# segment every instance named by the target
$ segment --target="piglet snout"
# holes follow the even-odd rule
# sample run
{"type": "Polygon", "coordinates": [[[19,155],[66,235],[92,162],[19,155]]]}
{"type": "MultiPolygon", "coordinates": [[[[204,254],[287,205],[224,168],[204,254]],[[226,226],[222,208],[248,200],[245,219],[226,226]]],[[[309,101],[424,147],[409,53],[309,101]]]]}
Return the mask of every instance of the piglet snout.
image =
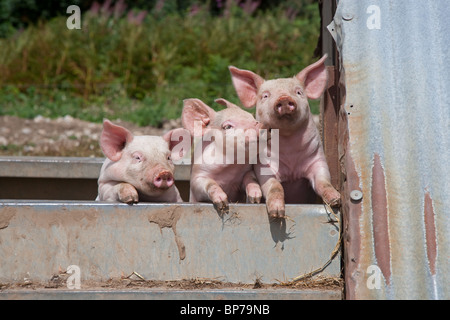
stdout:
{"type": "Polygon", "coordinates": [[[162,189],[167,189],[171,187],[174,183],[174,179],[173,174],[169,171],[162,171],[155,177],[153,183],[155,186],[156,187],[162,189]]]}
{"type": "Polygon", "coordinates": [[[293,114],[296,110],[297,108],[297,104],[291,97],[287,96],[282,96],[276,101],[274,109],[276,113],[280,116],[289,115],[293,114]]]}

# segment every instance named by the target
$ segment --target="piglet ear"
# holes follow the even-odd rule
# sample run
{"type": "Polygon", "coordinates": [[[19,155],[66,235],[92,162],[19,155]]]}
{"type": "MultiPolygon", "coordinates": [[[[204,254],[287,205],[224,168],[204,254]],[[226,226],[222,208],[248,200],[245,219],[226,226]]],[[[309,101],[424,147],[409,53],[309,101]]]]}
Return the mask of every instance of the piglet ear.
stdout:
{"type": "Polygon", "coordinates": [[[103,129],[100,140],[100,145],[102,150],[106,157],[113,161],[117,161],[121,158],[123,150],[126,144],[130,143],[133,139],[133,134],[125,128],[114,124],[108,120],[106,118],[103,123],[103,129]]]}
{"type": "Polygon", "coordinates": [[[261,85],[265,80],[260,76],[250,71],[246,70],[239,69],[233,66],[228,66],[232,77],[232,81],[240,100],[245,107],[250,108],[256,105],[257,99],[257,94],[258,90],[261,85]]]}
{"type": "Polygon", "coordinates": [[[321,96],[325,89],[327,84],[328,76],[325,66],[324,62],[327,57],[326,53],[320,60],[308,66],[295,76],[304,86],[307,97],[311,99],[317,99],[321,96]]]}
{"type": "Polygon", "coordinates": [[[163,135],[163,139],[168,143],[169,149],[172,153],[172,159],[175,163],[179,161],[184,157],[189,154],[191,145],[191,136],[190,132],[186,129],[182,128],[177,128],[172,130],[171,130],[163,135]]]}
{"type": "Polygon", "coordinates": [[[227,107],[228,108],[236,108],[240,109],[240,107],[234,104],[227,100],[222,98],[219,98],[215,100],[215,102],[222,105],[227,107]]]}
{"type": "Polygon", "coordinates": [[[216,112],[202,101],[198,99],[185,99],[183,102],[184,105],[182,113],[182,121],[183,127],[189,131],[192,136],[198,136],[203,135],[207,127],[214,118],[216,113],[216,112]],[[202,131],[195,130],[196,128],[202,131]]]}

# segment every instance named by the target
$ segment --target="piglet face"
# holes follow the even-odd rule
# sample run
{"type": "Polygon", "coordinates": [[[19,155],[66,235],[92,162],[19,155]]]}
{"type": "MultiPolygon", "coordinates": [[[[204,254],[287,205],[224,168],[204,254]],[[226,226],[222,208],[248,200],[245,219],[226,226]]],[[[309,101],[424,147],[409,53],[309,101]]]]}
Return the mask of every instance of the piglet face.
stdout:
{"type": "Polygon", "coordinates": [[[173,173],[175,168],[171,158],[171,151],[167,142],[162,137],[154,136],[138,136],[133,138],[133,142],[128,145],[124,148],[123,155],[121,160],[126,169],[125,172],[128,182],[136,187],[136,189],[146,194],[151,194],[163,192],[174,185],[174,180],[173,173]]]}
{"type": "MultiPolygon", "coordinates": [[[[224,99],[217,99],[216,102],[226,106],[227,108],[216,112],[202,101],[198,99],[185,99],[182,116],[183,126],[190,131],[193,136],[201,136],[204,142],[214,141],[216,152],[220,152],[222,155],[229,154],[236,156],[244,153],[248,158],[249,149],[253,149],[255,156],[258,140],[259,131],[263,126],[249,113],[224,99]]],[[[228,158],[227,163],[232,162],[228,158]]]]}
{"type": "Polygon", "coordinates": [[[236,105],[224,99],[217,99],[216,102],[227,107],[227,108],[217,112],[211,127],[220,129],[228,144],[226,145],[231,147],[234,141],[239,144],[238,148],[246,148],[257,143],[260,129],[262,129],[262,124],[254,118],[252,114],[243,110],[236,105]]]}
{"type": "Polygon", "coordinates": [[[109,179],[127,183],[135,187],[140,193],[151,196],[159,195],[174,185],[174,178],[173,174],[175,168],[171,158],[171,150],[177,144],[171,141],[172,134],[176,129],[171,131],[162,137],[158,136],[135,136],[125,128],[114,124],[107,120],[105,120],[100,142],[101,147],[105,155],[112,163],[104,173],[109,179]]]}
{"type": "Polygon", "coordinates": [[[310,112],[309,107],[308,100],[306,96],[304,87],[297,78],[293,78],[272,80],[266,81],[262,84],[258,91],[257,98],[257,111],[256,115],[258,120],[272,128],[296,128],[302,125],[308,118],[310,112]]]}
{"type": "Polygon", "coordinates": [[[232,76],[232,80],[239,97],[244,106],[249,108],[256,105],[256,119],[261,122],[266,126],[272,128],[280,129],[280,132],[287,131],[295,131],[309,120],[310,114],[308,99],[318,99],[322,94],[325,88],[327,81],[327,74],[324,63],[326,54],[322,59],[307,67],[292,78],[283,78],[271,80],[265,80],[257,74],[247,70],[243,70],[233,67],[229,67],[232,76]]]}

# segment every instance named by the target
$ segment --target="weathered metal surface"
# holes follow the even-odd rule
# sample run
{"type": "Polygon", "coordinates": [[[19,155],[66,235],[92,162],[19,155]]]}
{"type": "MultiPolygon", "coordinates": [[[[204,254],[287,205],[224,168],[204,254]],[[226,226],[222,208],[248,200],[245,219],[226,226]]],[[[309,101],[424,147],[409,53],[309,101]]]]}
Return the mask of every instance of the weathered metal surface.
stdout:
{"type": "Polygon", "coordinates": [[[448,133],[450,116],[449,102],[450,72],[449,30],[450,26],[448,1],[440,0],[417,1],[395,0],[378,1],[366,0],[339,0],[333,23],[328,28],[333,34],[339,50],[341,73],[345,78],[344,104],[341,109],[339,128],[339,156],[342,171],[346,178],[341,189],[343,198],[346,297],[350,299],[450,299],[450,293],[450,197],[450,138],[448,133]],[[355,190],[362,192],[362,198],[355,201],[350,198],[350,192],[355,190]]]}
{"type": "Polygon", "coordinates": [[[98,178],[101,166],[104,160],[103,158],[75,157],[25,157],[3,156],[0,159],[0,177],[17,177],[40,178],[98,178]]]}
{"type": "Polygon", "coordinates": [[[340,290],[334,290],[328,289],[324,290],[302,289],[261,289],[251,290],[247,289],[235,290],[223,289],[207,290],[173,290],[169,289],[161,290],[154,289],[138,290],[77,290],[45,289],[39,289],[35,290],[6,290],[0,293],[0,300],[240,300],[334,300],[342,300],[342,295],[340,290]]]}
{"type": "MultiPolygon", "coordinates": [[[[147,279],[158,280],[170,280],[200,278],[219,279],[223,281],[237,283],[254,283],[257,278],[266,283],[288,280],[321,266],[327,261],[338,239],[337,228],[331,223],[324,207],[320,205],[287,205],[286,212],[289,218],[282,221],[269,221],[265,205],[230,205],[230,213],[221,217],[211,204],[139,204],[132,206],[121,204],[86,202],[2,201],[0,205],[0,282],[47,281],[55,274],[71,265],[79,265],[81,272],[81,281],[117,278],[135,271],[147,279]]],[[[340,262],[337,256],[325,271],[325,275],[340,276],[340,262]]]]}
{"type": "MultiPolygon", "coordinates": [[[[0,159],[0,177],[40,178],[62,178],[66,179],[70,178],[85,179],[98,179],[101,167],[105,158],[75,157],[25,157],[3,156],[0,159]]],[[[189,181],[190,177],[190,166],[186,165],[177,165],[175,171],[175,180],[189,181]]]]}
{"type": "MultiPolygon", "coordinates": [[[[104,158],[74,157],[22,157],[0,156],[0,199],[29,199],[52,200],[94,200],[97,196],[97,181],[104,158]]],[[[189,195],[190,165],[176,165],[175,172],[175,177],[176,185],[184,201],[189,201],[189,195]]]]}
{"type": "Polygon", "coordinates": [[[339,104],[337,100],[339,96],[338,86],[336,84],[338,74],[336,66],[327,66],[328,80],[328,86],[321,101],[321,113],[322,119],[321,133],[324,151],[330,172],[332,185],[339,191],[340,185],[340,173],[338,154],[338,130],[339,104]]]}

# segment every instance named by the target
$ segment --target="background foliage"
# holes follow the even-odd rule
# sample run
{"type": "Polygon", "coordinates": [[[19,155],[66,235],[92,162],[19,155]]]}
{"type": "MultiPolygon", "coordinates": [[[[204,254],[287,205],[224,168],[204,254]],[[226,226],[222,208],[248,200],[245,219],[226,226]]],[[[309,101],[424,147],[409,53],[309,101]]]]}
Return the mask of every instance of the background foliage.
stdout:
{"type": "MultiPolygon", "coordinates": [[[[254,71],[267,78],[292,76],[317,58],[312,56],[320,33],[318,5],[312,0],[244,1],[233,0],[199,1],[154,0],[150,1],[106,1],[102,3],[80,0],[59,1],[15,0],[0,0],[0,114],[10,114],[30,118],[40,115],[47,117],[68,115],[91,121],[100,121],[105,117],[112,119],[119,118],[143,125],[160,125],[166,119],[179,118],[183,99],[196,97],[213,106],[214,99],[222,97],[238,103],[228,70],[229,64],[254,71]],[[66,7],[72,4],[80,5],[82,13],[82,30],[66,29],[66,7]]],[[[316,102],[312,107],[314,112],[318,112],[316,102]]]]}

